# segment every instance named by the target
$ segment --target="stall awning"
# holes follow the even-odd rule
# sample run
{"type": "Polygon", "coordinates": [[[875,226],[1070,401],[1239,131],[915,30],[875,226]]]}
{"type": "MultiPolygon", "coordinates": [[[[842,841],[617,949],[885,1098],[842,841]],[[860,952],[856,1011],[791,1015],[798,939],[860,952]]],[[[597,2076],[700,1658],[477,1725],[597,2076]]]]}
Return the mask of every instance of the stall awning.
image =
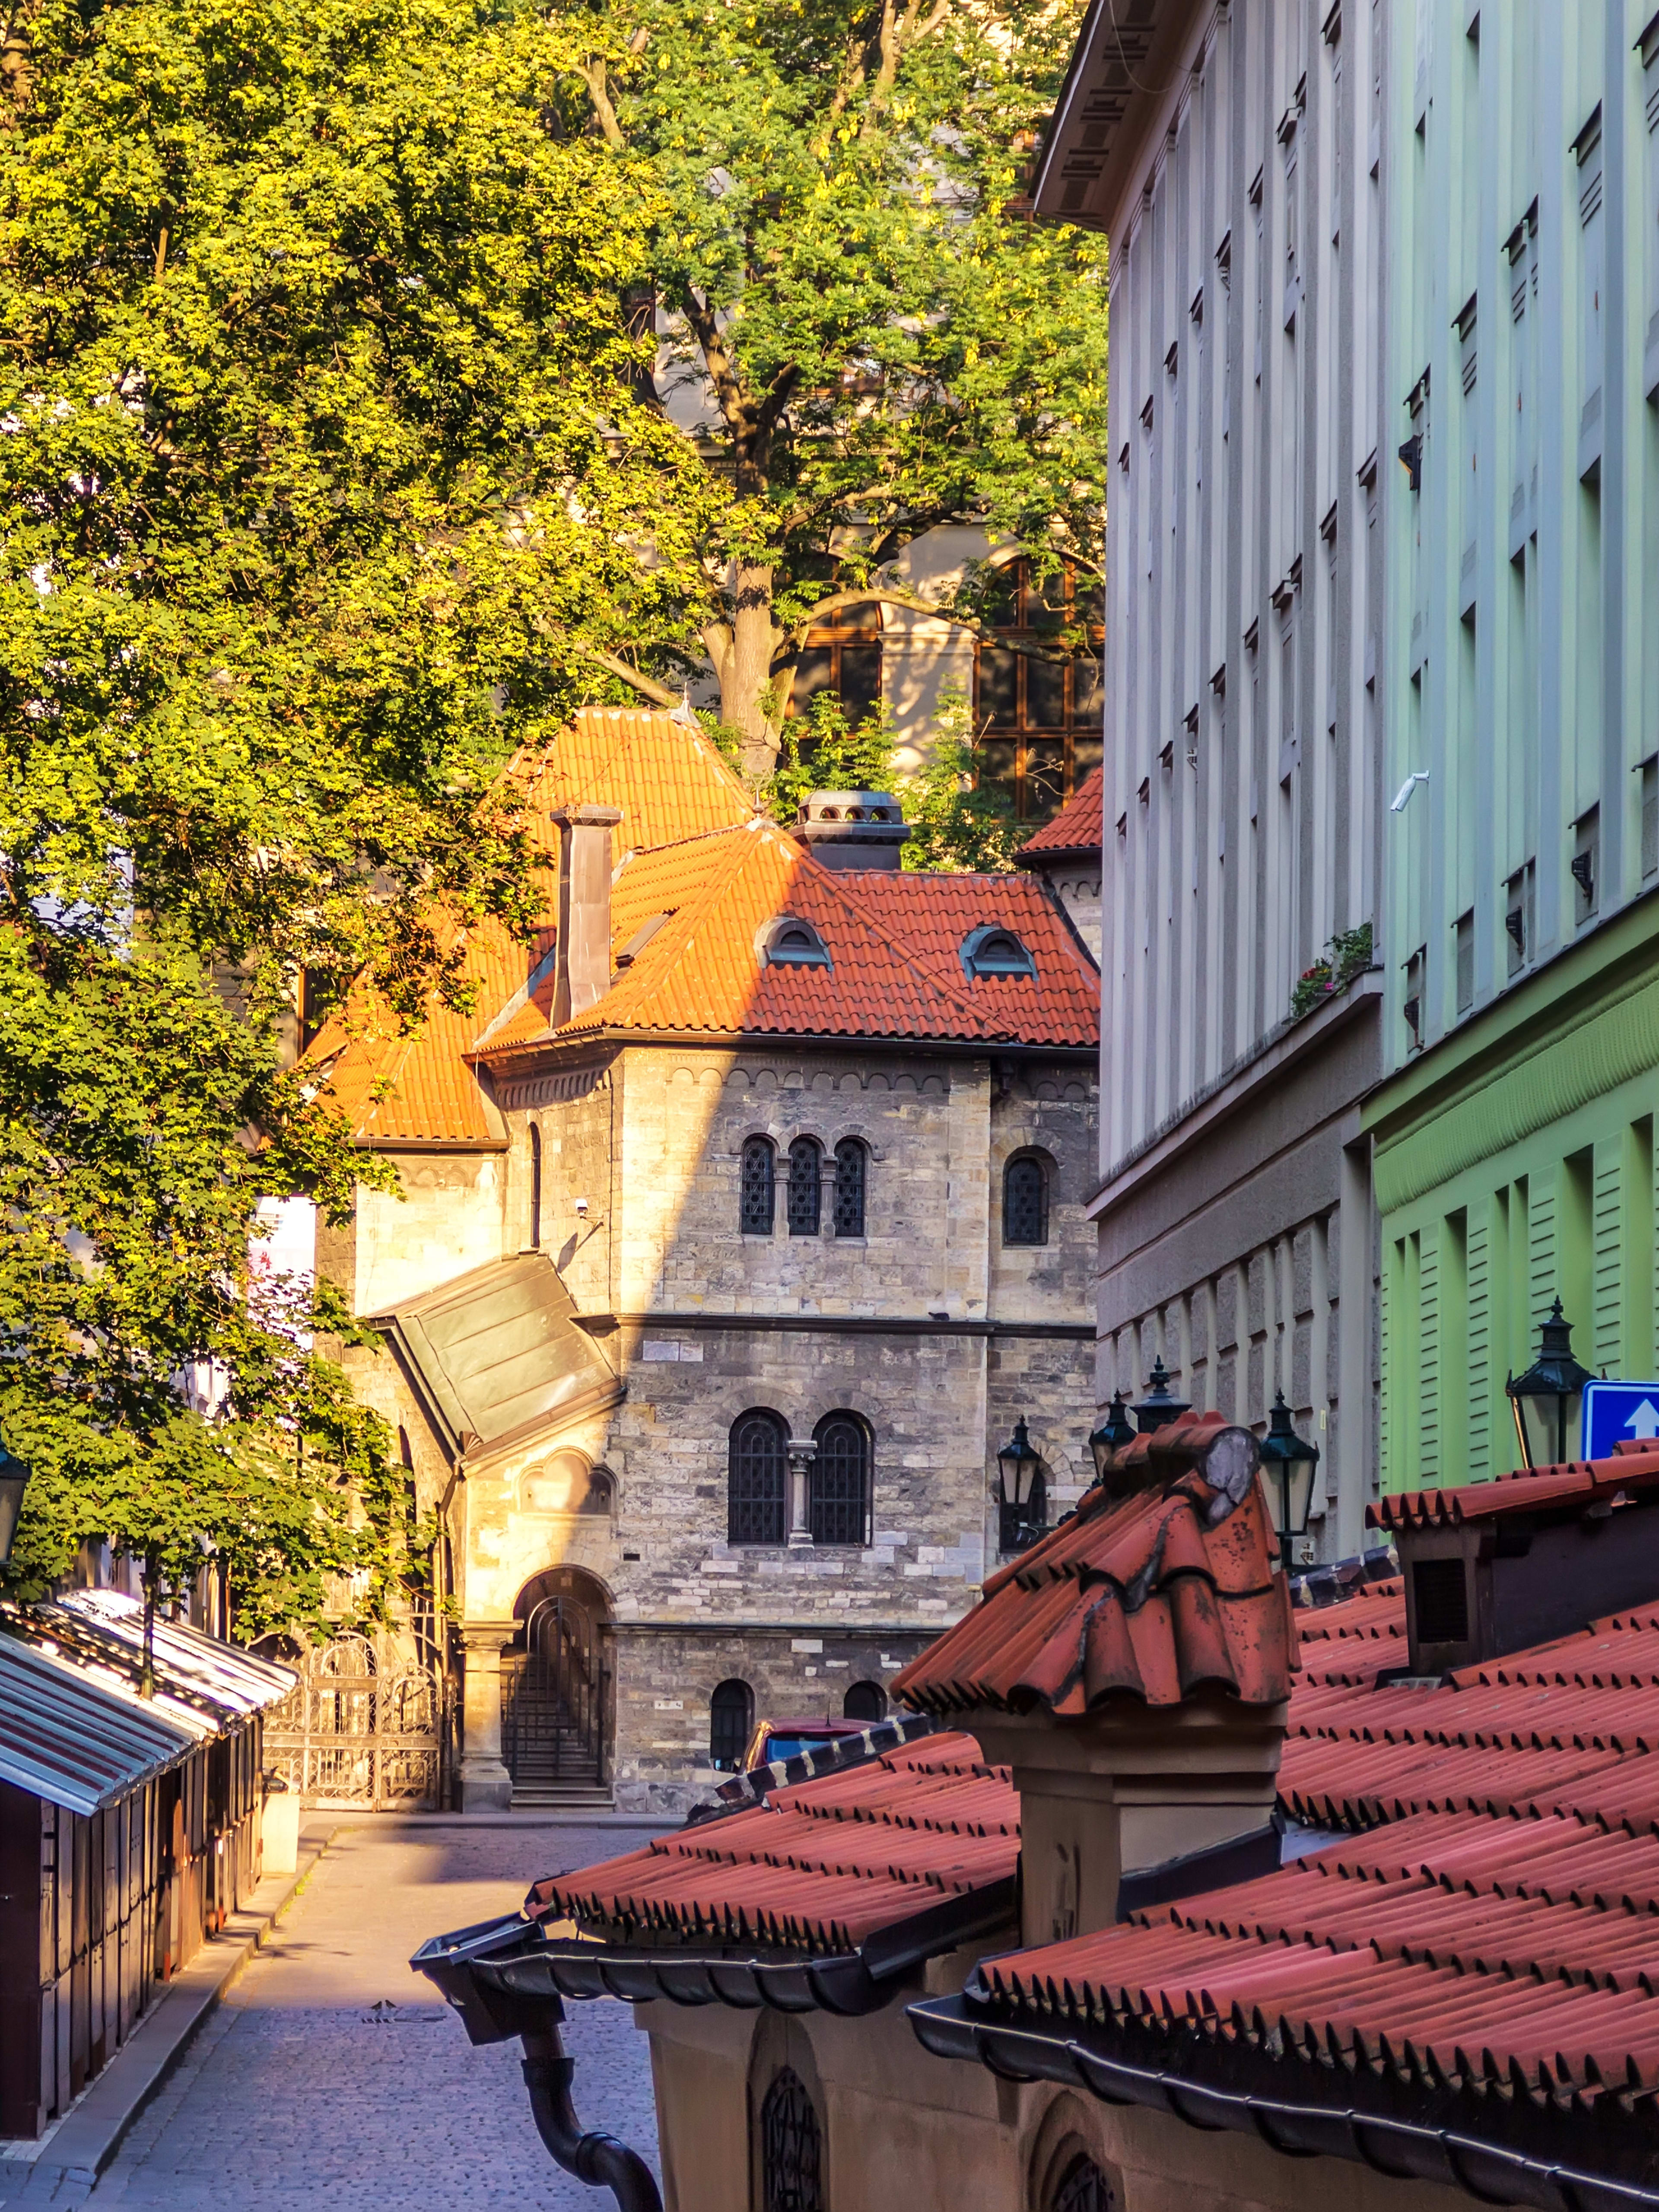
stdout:
{"type": "Polygon", "coordinates": [[[86,1815],[97,1811],[185,1757],[200,1740],[199,1734],[149,1705],[90,1680],[70,1661],[0,1632],[0,1778],[63,1809],[86,1815]]]}

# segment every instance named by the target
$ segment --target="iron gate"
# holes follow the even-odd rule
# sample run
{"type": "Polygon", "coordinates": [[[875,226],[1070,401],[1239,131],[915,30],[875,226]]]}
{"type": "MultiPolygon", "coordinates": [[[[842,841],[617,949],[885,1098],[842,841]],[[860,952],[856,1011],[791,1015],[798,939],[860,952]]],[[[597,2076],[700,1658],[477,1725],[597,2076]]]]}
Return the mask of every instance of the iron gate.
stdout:
{"type": "Polygon", "coordinates": [[[502,1735],[504,1760],[513,1778],[515,1803],[533,1802],[537,1796],[564,1785],[599,1786],[604,1781],[605,1692],[602,1634],[587,1608],[568,1596],[555,1595],[540,1599],[526,1621],[524,1653],[515,1666],[513,1654],[504,1655],[502,1735]]]}
{"type": "Polygon", "coordinates": [[[267,1715],[264,1736],[264,1759],[306,1806],[373,1809],[434,1808],[438,1804],[445,1712],[443,1685],[434,1668],[409,1662],[389,1638],[380,1644],[353,1632],[307,1650],[295,1662],[301,1680],[293,1693],[267,1715]]]}

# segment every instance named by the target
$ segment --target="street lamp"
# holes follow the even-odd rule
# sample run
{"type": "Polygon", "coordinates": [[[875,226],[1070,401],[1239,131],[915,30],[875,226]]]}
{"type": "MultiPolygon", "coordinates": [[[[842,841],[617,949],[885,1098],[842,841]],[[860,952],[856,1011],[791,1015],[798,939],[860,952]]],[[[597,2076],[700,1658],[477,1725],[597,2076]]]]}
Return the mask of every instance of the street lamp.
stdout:
{"type": "Polygon", "coordinates": [[[1031,1445],[1025,1420],[1023,1416],[1016,1420],[1010,1442],[997,1452],[1000,1473],[1000,1548],[1006,1553],[1024,1549],[1043,1532],[1046,1504],[1039,1455],[1031,1445]]]}
{"type": "Polygon", "coordinates": [[[1315,1474],[1321,1455],[1316,1447],[1303,1439],[1293,1429],[1291,1411],[1279,1391],[1270,1413],[1268,1433],[1259,1449],[1273,1522],[1279,1537],[1281,1565],[1289,1571],[1292,1540],[1305,1533],[1311,1507],[1315,1474]]]}
{"type": "Polygon", "coordinates": [[[15,1528],[20,1515],[24,1492],[31,1475],[31,1464],[15,1456],[0,1440],[0,1566],[9,1561],[15,1528]]]}
{"type": "Polygon", "coordinates": [[[1583,1387],[1595,1377],[1573,1357],[1571,1347],[1571,1324],[1565,1321],[1559,1296],[1549,1316],[1540,1325],[1540,1358],[1519,1377],[1510,1375],[1505,1388],[1511,1402],[1518,1443],[1526,1468],[1565,1462],[1570,1457],[1567,1438],[1578,1421],[1583,1387]],[[1533,1444],[1534,1434],[1546,1458],[1535,1458],[1533,1444]]]}
{"type": "Polygon", "coordinates": [[[1150,1433],[1190,1411],[1190,1402],[1179,1400],[1170,1389],[1170,1380],[1160,1355],[1147,1382],[1147,1395],[1132,1408],[1140,1433],[1150,1433]]]}
{"type": "Polygon", "coordinates": [[[1108,1462],[1113,1454],[1132,1443],[1137,1431],[1130,1421],[1121,1393],[1116,1392],[1109,1407],[1104,1422],[1089,1437],[1089,1446],[1094,1460],[1097,1481],[1103,1481],[1108,1473],[1108,1462]]]}

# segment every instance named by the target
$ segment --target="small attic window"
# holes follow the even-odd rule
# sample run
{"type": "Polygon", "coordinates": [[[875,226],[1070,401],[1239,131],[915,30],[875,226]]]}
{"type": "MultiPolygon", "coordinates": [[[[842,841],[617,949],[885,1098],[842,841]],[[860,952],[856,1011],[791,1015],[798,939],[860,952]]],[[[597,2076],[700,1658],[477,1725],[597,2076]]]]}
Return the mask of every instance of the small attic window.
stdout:
{"type": "Polygon", "coordinates": [[[995,926],[983,925],[969,933],[962,944],[960,956],[965,975],[970,980],[995,977],[1036,977],[1036,965],[1029,949],[1010,931],[995,926]]]}
{"type": "Polygon", "coordinates": [[[781,916],[771,922],[764,933],[761,947],[763,965],[831,969],[833,964],[829,951],[815,927],[795,917],[781,916]]]}

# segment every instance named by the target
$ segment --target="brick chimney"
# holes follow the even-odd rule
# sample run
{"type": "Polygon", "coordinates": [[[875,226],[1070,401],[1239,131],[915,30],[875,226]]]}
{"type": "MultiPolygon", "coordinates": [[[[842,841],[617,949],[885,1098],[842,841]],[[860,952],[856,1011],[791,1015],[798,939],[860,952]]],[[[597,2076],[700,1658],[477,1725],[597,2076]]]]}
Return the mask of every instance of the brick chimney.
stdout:
{"type": "Polygon", "coordinates": [[[895,1680],[894,1694],[974,1734],[989,1762],[1011,1767],[1021,1808],[1021,1942],[1041,1945],[1109,1926],[1133,1906],[1268,1871],[1279,1863],[1279,1838],[1270,1826],[1295,1652],[1295,1628],[1259,1479],[1256,1440],[1213,1413],[1170,1425],[1152,1438],[1148,1458],[1173,1476],[1121,1498],[1090,1492],[1073,1516],[985,1583],[984,1601],[895,1680]]]}
{"type": "Polygon", "coordinates": [[[555,991],[549,1025],[556,1029],[584,1013],[610,988],[611,969],[611,830],[622,819],[621,809],[588,805],[556,811],[552,817],[560,829],[559,903],[555,991]]]}
{"type": "Polygon", "coordinates": [[[1650,1601],[1659,1587],[1659,1449],[1647,1443],[1620,1446],[1608,1460],[1558,1464],[1458,1487],[1389,1495],[1368,1507],[1368,1519],[1393,1535],[1406,1583],[1409,1675],[1437,1678],[1448,1670],[1480,1664],[1583,1628],[1596,1619],[1650,1601]]]}

